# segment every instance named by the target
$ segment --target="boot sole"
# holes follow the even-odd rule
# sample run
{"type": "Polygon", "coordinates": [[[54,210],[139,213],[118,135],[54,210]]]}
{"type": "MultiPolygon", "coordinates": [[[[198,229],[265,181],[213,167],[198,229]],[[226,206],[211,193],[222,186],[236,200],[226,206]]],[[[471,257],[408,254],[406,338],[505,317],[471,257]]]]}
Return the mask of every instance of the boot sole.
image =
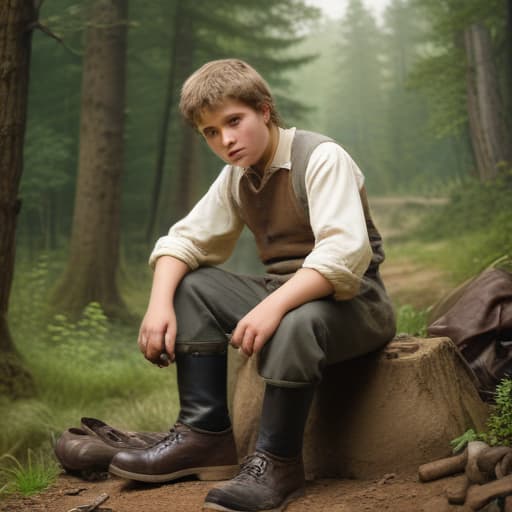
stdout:
{"type": "Polygon", "coordinates": [[[234,477],[239,472],[239,465],[202,467],[188,468],[165,474],[144,474],[127,471],[110,464],[109,468],[109,472],[115,475],[126,479],[152,483],[159,483],[173,480],[188,476],[196,476],[199,480],[210,481],[228,480],[234,477]]]}
{"type": "MultiPolygon", "coordinates": [[[[303,497],[305,493],[303,488],[301,488],[288,495],[282,503],[278,506],[272,509],[268,509],[260,510],[260,512],[280,512],[284,511],[287,506],[292,502],[301,497],[303,497]]],[[[232,508],[215,503],[209,502],[205,502],[203,506],[203,510],[215,510],[223,512],[240,512],[241,509],[237,508],[232,508]]]]}

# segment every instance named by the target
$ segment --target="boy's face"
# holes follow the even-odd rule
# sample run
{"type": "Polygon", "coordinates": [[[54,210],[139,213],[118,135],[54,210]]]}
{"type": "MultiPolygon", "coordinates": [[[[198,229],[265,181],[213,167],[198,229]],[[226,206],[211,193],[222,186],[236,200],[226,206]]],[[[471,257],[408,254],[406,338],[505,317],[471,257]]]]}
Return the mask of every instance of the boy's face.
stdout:
{"type": "Polygon", "coordinates": [[[260,112],[243,103],[232,99],[226,99],[221,105],[216,108],[203,111],[197,127],[214,153],[228,164],[243,167],[251,166],[263,169],[271,156],[271,147],[270,112],[268,106],[264,105],[260,112]]]}

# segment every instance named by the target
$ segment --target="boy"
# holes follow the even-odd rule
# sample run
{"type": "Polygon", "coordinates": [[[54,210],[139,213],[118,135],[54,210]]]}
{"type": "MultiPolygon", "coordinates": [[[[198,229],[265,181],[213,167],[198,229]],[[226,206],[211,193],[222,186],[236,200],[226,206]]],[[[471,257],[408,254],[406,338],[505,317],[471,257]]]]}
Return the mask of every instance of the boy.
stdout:
{"type": "Polygon", "coordinates": [[[379,277],[378,266],[383,258],[379,236],[369,218],[361,172],[342,147],[323,137],[304,158],[306,205],[302,204],[293,185],[292,159],[301,151],[293,142],[320,136],[281,127],[270,90],[260,75],[244,61],[229,59],[207,63],[190,77],[183,86],[180,107],[183,116],[197,128],[215,154],[226,163],[218,178],[191,212],[158,241],[149,261],[154,267],[154,278],[148,309],[141,326],[138,343],[147,360],[162,365],[161,354],[176,362],[181,411],[176,424],[167,439],[144,451],[120,453],[114,457],[110,469],[114,474],[137,480],[159,482],[193,474],[202,479],[229,479],[207,493],[204,508],[227,511],[281,510],[304,490],[304,470],[301,456],[303,433],[315,386],[325,366],[370,352],[384,345],[395,335],[393,310],[379,277]],[[226,348],[229,340],[248,356],[259,356],[259,371],[266,383],[256,450],[239,467],[226,402],[226,348]],[[239,276],[214,267],[228,258],[245,223],[252,230],[267,273],[262,277],[239,276]]]}

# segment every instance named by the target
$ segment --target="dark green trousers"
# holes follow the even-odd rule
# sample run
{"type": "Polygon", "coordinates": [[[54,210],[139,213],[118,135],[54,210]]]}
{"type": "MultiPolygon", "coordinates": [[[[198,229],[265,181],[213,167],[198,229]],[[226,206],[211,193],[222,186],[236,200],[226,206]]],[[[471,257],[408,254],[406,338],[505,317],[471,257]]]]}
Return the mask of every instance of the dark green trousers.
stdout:
{"type": "MultiPolygon", "coordinates": [[[[325,366],[363,355],[384,346],[395,335],[395,319],[393,309],[379,276],[365,277],[359,294],[353,299],[342,301],[326,298],[309,302],[287,313],[272,338],[266,343],[259,356],[259,371],[264,380],[273,385],[296,387],[314,384],[321,380],[323,370],[325,366]]],[[[233,331],[239,320],[268,295],[283,283],[282,277],[268,274],[260,277],[237,275],[215,267],[202,267],[188,274],[183,280],[176,293],[175,304],[178,328],[175,350],[179,353],[214,353],[225,352],[228,341],[227,335],[233,331]]]]}

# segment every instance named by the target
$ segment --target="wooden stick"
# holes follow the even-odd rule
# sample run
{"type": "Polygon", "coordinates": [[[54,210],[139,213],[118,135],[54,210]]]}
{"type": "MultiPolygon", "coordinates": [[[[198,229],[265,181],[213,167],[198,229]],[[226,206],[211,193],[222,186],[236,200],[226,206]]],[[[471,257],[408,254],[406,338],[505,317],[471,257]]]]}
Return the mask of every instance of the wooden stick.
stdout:
{"type": "Polygon", "coordinates": [[[477,511],[493,499],[506,496],[512,495],[512,475],[508,475],[502,479],[493,481],[483,485],[473,485],[468,490],[466,500],[466,506],[470,508],[470,510],[477,511]]]}
{"type": "Polygon", "coordinates": [[[512,452],[511,448],[503,446],[497,446],[495,447],[491,447],[487,449],[478,455],[477,460],[477,465],[480,471],[488,473],[492,472],[496,466],[496,465],[507,453],[512,452]]]}
{"type": "Polygon", "coordinates": [[[418,472],[420,481],[425,482],[431,481],[464,471],[467,460],[467,450],[464,450],[461,454],[437,460],[420,466],[418,472]]]}
{"type": "Polygon", "coordinates": [[[470,482],[466,475],[462,475],[461,477],[457,477],[457,479],[447,488],[446,493],[447,499],[450,504],[457,504],[461,505],[464,504],[469,486],[470,486],[470,482]]]}

